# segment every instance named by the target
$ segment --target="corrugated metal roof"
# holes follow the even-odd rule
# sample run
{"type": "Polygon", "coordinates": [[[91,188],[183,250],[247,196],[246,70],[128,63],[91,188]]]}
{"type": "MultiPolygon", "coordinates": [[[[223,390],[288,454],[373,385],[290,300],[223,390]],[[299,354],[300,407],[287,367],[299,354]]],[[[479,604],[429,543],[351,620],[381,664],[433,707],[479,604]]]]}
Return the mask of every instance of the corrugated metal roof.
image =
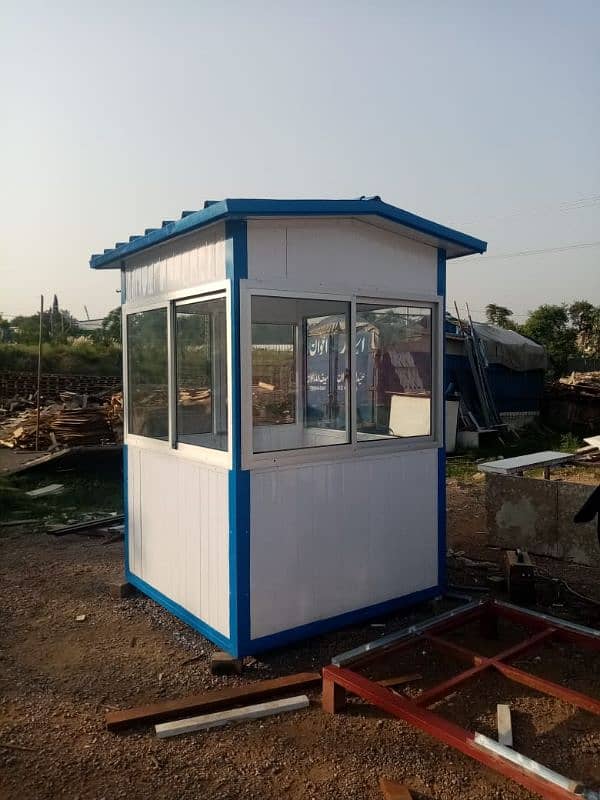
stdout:
{"type": "Polygon", "coordinates": [[[160,228],[147,228],[143,235],[131,235],[128,242],[117,242],[114,247],[105,249],[104,253],[91,255],[90,266],[95,269],[118,268],[123,260],[128,257],[173,238],[225,219],[243,219],[261,217],[367,217],[383,219],[420,241],[447,249],[447,259],[487,251],[486,242],[383,202],[378,196],[347,200],[315,199],[302,200],[268,199],[227,199],[219,201],[205,201],[203,209],[196,211],[185,210],[178,221],[164,220],[160,228]]]}

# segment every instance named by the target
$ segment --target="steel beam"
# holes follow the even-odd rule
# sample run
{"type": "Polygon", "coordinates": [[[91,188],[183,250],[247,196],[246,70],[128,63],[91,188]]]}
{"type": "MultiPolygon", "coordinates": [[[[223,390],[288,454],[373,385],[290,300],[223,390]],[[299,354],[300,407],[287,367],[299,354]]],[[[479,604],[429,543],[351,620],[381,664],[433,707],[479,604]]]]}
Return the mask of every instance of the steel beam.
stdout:
{"type": "Polygon", "coordinates": [[[407,627],[371,642],[335,656],[332,660],[332,664],[339,666],[362,663],[377,651],[387,653],[393,650],[405,640],[428,630],[433,632],[439,628],[446,630],[461,626],[480,615],[485,607],[489,605],[488,601],[478,600],[424,621],[407,627]]]}
{"type": "Polygon", "coordinates": [[[327,684],[335,684],[356,695],[398,718],[403,719],[429,735],[469,756],[488,767],[515,781],[529,790],[537,793],[548,800],[575,800],[576,795],[517,764],[476,744],[472,733],[428,710],[349,670],[331,665],[323,668],[323,685],[325,693],[327,684]]]}
{"type": "Polygon", "coordinates": [[[595,714],[600,715],[600,701],[571,689],[501,662],[496,662],[492,665],[508,679],[559,699],[595,714]]]}

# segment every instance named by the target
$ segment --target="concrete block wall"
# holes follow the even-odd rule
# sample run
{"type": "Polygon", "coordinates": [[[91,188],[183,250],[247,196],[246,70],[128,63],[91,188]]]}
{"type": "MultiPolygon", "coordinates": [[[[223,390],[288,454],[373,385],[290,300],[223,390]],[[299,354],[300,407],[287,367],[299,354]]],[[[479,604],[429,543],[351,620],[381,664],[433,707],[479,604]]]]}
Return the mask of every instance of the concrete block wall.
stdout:
{"type": "Polygon", "coordinates": [[[536,479],[524,477],[487,474],[486,479],[486,502],[487,524],[491,544],[509,548],[522,548],[534,553],[550,556],[600,568],[600,546],[598,540],[596,521],[575,525],[573,518],[591,494],[596,486],[560,481],[536,479]]]}

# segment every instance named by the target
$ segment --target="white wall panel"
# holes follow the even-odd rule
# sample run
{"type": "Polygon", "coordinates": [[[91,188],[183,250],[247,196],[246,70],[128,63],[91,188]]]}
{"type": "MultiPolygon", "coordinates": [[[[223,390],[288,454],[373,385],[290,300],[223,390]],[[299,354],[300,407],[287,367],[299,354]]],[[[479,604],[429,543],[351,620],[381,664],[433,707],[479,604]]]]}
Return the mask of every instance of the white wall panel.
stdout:
{"type": "Polygon", "coordinates": [[[248,220],[248,276],[250,280],[288,282],[290,287],[304,290],[335,289],[358,291],[367,295],[369,291],[389,291],[393,297],[401,297],[403,293],[435,295],[437,291],[437,249],[396,233],[356,219],[314,220],[282,220],[248,220]]]}
{"type": "Polygon", "coordinates": [[[125,299],[121,301],[129,303],[145,299],[149,299],[159,294],[197,286],[203,283],[226,279],[225,229],[222,223],[192,234],[174,239],[131,258],[126,260],[126,268],[124,272],[125,299]]]}
{"type": "Polygon", "coordinates": [[[229,535],[228,512],[228,471],[174,455],[137,447],[130,444],[128,448],[128,493],[130,570],[150,585],[223,634],[229,636],[229,535]]]}
{"type": "Polygon", "coordinates": [[[382,602],[436,585],[438,580],[437,449],[426,450],[251,472],[251,621],[252,639],[382,602]]]}

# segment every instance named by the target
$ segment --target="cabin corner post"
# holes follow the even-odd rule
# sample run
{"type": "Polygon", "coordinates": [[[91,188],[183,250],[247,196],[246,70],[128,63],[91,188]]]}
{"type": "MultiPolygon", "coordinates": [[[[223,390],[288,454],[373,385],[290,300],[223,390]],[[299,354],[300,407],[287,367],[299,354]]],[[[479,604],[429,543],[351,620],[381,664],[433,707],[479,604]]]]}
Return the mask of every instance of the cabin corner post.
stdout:
{"type": "Polygon", "coordinates": [[[247,654],[250,641],[250,472],[242,469],[242,408],[241,353],[244,346],[241,319],[241,282],[247,278],[248,272],[247,237],[247,224],[245,220],[227,220],[225,227],[226,251],[226,276],[230,283],[231,386],[230,392],[231,404],[231,468],[229,474],[229,535],[230,635],[231,649],[236,657],[247,654]]]}
{"type": "Polygon", "coordinates": [[[440,330],[438,334],[439,348],[439,357],[441,361],[441,390],[440,394],[441,410],[441,417],[440,446],[438,452],[438,586],[445,591],[447,584],[447,568],[446,564],[447,552],[446,487],[446,358],[445,348],[446,286],[446,250],[438,247],[437,256],[437,293],[441,303],[439,318],[440,330]]]}

